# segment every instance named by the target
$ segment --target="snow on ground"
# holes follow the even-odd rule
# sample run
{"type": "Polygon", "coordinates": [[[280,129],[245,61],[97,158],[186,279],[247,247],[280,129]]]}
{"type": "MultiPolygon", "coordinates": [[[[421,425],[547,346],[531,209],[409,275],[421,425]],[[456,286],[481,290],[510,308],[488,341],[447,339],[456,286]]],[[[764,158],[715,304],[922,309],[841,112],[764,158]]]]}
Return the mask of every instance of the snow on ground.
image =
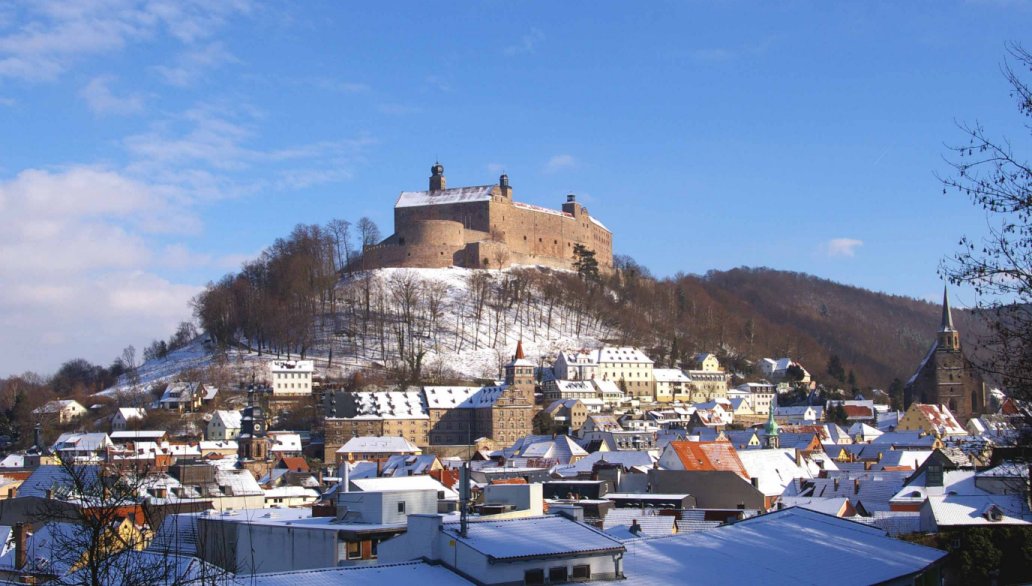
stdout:
{"type": "MultiPolygon", "coordinates": [[[[520,339],[528,360],[540,363],[543,357],[549,365],[559,351],[599,347],[602,340],[615,333],[581,318],[579,327],[576,313],[554,309],[549,321],[546,308],[538,295],[528,308],[486,309],[479,324],[473,323],[468,280],[475,270],[452,267],[443,269],[381,269],[367,273],[388,298],[391,280],[410,276],[421,281],[443,285],[447,290],[435,332],[426,332],[425,344],[432,347],[424,359],[424,373],[453,373],[464,378],[496,378],[501,376],[501,366],[510,359],[520,339]]],[[[398,361],[396,341],[390,330],[382,347],[380,337],[370,328],[362,335],[360,326],[341,308],[337,313],[320,315],[315,322],[315,343],[305,358],[315,360],[318,375],[343,376],[358,369],[379,368],[398,361]]],[[[139,380],[135,390],[142,392],[174,380],[184,371],[222,369],[230,381],[247,381],[253,373],[258,381],[268,379],[267,362],[288,356],[248,351],[241,346],[229,349],[222,360],[217,360],[204,334],[185,347],[171,352],[164,358],[145,362],[138,370],[139,380]]],[[[366,275],[355,275],[339,284],[343,296],[354,295],[354,286],[366,275]]],[[[124,376],[119,384],[101,393],[109,395],[132,391],[134,387],[124,376]]],[[[508,271],[489,271],[489,275],[496,280],[504,277],[508,271]]]]}

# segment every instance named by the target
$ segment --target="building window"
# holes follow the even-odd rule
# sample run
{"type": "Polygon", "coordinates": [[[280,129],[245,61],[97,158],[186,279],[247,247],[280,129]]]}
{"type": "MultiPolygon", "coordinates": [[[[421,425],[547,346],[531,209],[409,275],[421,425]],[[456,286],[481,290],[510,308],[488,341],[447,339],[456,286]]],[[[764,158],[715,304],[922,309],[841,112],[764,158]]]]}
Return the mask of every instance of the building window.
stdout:
{"type": "Polygon", "coordinates": [[[361,542],[347,542],[347,552],[346,556],[348,560],[356,560],[361,559],[361,542]]]}
{"type": "Polygon", "coordinates": [[[405,503],[404,501],[400,501],[397,505],[397,512],[400,513],[405,513],[405,503]]]}
{"type": "Polygon", "coordinates": [[[525,585],[532,586],[544,585],[544,569],[533,569],[531,570],[525,570],[524,583],[525,585]]]}
{"type": "Polygon", "coordinates": [[[549,568],[549,581],[552,583],[562,583],[568,581],[568,571],[567,567],[563,566],[561,567],[555,567],[549,568]]]}

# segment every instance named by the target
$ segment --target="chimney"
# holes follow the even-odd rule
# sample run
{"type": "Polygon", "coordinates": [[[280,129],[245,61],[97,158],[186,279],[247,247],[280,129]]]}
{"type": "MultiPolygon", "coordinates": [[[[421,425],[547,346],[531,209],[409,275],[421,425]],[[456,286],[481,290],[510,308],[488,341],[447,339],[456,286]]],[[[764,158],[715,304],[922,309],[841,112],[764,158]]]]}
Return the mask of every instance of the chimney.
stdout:
{"type": "Polygon", "coordinates": [[[833,484],[835,492],[836,491],[838,491],[840,483],[840,481],[838,477],[837,477],[833,479],[833,484]]]}
{"type": "Polygon", "coordinates": [[[642,529],[637,519],[634,519],[631,525],[629,530],[632,534],[636,536],[640,536],[642,529]]]}
{"type": "Polygon", "coordinates": [[[18,523],[14,526],[15,556],[15,570],[23,569],[27,563],[27,542],[29,531],[29,526],[24,523],[18,523]]]}
{"type": "Polygon", "coordinates": [[[854,494],[858,494],[859,492],[860,484],[860,480],[861,479],[858,478],[854,479],[854,494]]]}
{"type": "Polygon", "coordinates": [[[45,498],[48,500],[52,500],[54,496],[54,492],[52,488],[48,488],[45,492],[45,498]]]}
{"type": "Polygon", "coordinates": [[[751,482],[751,483],[754,488],[759,489],[759,478],[755,477],[750,478],[751,482]]]}

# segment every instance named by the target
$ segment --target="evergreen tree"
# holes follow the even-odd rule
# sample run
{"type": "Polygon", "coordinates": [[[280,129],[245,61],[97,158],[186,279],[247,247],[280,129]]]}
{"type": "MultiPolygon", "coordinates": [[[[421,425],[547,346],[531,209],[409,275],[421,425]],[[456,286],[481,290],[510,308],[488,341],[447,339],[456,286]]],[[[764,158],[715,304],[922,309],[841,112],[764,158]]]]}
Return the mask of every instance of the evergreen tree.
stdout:
{"type": "Polygon", "coordinates": [[[846,373],[839,357],[837,354],[831,354],[827,367],[827,374],[841,383],[845,382],[846,373]]]}
{"type": "Polygon", "coordinates": [[[574,255],[576,259],[573,265],[582,279],[596,282],[600,280],[600,276],[599,267],[595,252],[582,244],[577,243],[574,247],[574,255]]]}

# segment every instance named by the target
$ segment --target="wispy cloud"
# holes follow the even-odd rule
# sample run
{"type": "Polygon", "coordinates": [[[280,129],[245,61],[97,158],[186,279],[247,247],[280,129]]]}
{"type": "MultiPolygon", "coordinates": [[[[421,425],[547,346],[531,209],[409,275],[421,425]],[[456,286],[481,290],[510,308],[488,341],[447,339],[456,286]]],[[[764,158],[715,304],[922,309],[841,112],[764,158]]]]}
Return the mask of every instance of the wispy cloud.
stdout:
{"type": "Polygon", "coordinates": [[[544,170],[547,173],[555,173],[563,170],[575,168],[578,164],[577,158],[569,154],[558,154],[551,157],[545,165],[544,170]]]}
{"type": "Polygon", "coordinates": [[[101,76],[93,79],[78,93],[86,102],[88,106],[95,114],[104,115],[108,114],[121,115],[129,115],[136,114],[142,111],[144,107],[143,96],[135,93],[124,96],[116,96],[111,90],[109,86],[115,79],[110,76],[101,76]]]}
{"type": "Polygon", "coordinates": [[[184,52],[177,57],[173,65],[167,65],[156,66],[152,69],[167,83],[174,86],[185,87],[193,85],[206,73],[227,64],[240,62],[235,56],[225,49],[222,43],[215,42],[202,47],[184,52]]]}
{"type": "Polygon", "coordinates": [[[535,52],[538,45],[545,40],[545,35],[540,29],[532,28],[524,35],[523,35],[518,43],[513,45],[507,46],[502,50],[504,54],[510,56],[535,52]]]}
{"type": "Polygon", "coordinates": [[[864,244],[862,240],[850,238],[834,238],[822,244],[820,249],[829,257],[854,257],[858,248],[864,244]]]}
{"type": "Polygon", "coordinates": [[[0,36],[0,76],[31,81],[47,81],[55,79],[77,63],[89,58],[115,53],[131,44],[151,41],[164,34],[189,47],[210,38],[230,18],[252,11],[250,0],[231,0],[223,2],[209,2],[205,0],[108,0],[87,2],[71,0],[50,2],[27,2],[17,5],[16,14],[9,20],[19,23],[14,29],[0,36]]]}

